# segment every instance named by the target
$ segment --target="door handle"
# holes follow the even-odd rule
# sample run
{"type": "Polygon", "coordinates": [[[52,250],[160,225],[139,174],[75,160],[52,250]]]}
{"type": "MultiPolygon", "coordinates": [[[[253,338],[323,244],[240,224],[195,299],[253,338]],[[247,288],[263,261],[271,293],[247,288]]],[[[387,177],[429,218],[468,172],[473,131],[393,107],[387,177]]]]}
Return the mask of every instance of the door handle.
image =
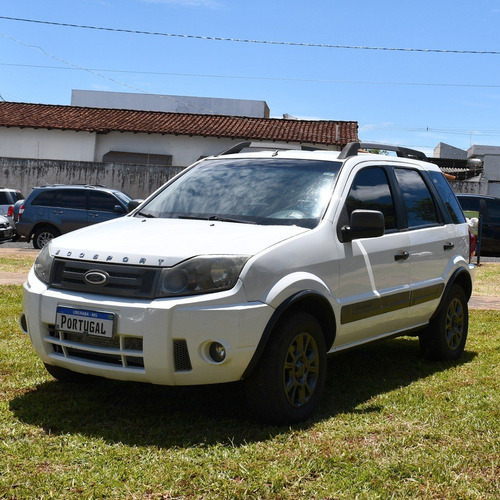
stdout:
{"type": "Polygon", "coordinates": [[[454,244],[450,242],[448,242],[443,245],[443,248],[445,251],[450,250],[454,248],[454,244]]]}
{"type": "Polygon", "coordinates": [[[395,261],[405,260],[409,258],[410,253],[406,251],[403,251],[396,253],[394,256],[395,261]]]}

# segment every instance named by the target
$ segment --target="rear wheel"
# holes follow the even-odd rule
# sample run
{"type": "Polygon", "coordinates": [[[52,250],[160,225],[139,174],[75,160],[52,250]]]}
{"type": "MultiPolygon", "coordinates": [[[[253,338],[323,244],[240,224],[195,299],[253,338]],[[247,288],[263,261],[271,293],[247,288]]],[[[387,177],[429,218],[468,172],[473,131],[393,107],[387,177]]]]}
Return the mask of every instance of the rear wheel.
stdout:
{"type": "Polygon", "coordinates": [[[301,312],[290,316],[280,323],[272,335],[257,367],[245,384],[247,399],[253,412],[259,419],[276,424],[284,424],[299,422],[308,418],[317,406],[323,392],[326,375],[326,350],[323,332],[318,322],[313,316],[301,312]]]}
{"type": "Polygon", "coordinates": [[[456,360],[461,356],[464,350],[468,332],[468,310],[467,299],[464,290],[458,285],[453,285],[449,293],[443,302],[441,310],[434,320],[432,320],[427,328],[420,336],[420,348],[423,355],[428,358],[442,360],[456,360]]]}
{"type": "Polygon", "coordinates": [[[35,249],[40,249],[52,239],[60,235],[60,232],[52,226],[42,226],[35,231],[33,238],[33,245],[35,249]]]}

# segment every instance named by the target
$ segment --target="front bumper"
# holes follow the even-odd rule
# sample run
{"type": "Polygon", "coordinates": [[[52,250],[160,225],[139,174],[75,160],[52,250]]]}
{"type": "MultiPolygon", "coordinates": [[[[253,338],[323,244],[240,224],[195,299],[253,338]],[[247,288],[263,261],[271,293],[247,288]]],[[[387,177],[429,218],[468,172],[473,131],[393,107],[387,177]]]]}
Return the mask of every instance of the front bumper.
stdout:
{"type": "Polygon", "coordinates": [[[271,307],[260,302],[247,303],[243,287],[240,282],[230,291],[191,297],[149,300],[139,300],[50,289],[38,279],[32,269],[24,286],[23,301],[23,323],[35,350],[43,362],[79,372],[113,379],[146,382],[165,385],[191,385],[220,383],[240,380],[254,353],[263,332],[274,311],[271,307]],[[114,312],[116,320],[114,336],[110,339],[96,338],[90,335],[73,334],[55,331],[56,308],[60,305],[95,311],[114,312]],[[210,358],[209,347],[213,341],[221,343],[225,348],[227,355],[223,362],[217,363],[210,358]]]}

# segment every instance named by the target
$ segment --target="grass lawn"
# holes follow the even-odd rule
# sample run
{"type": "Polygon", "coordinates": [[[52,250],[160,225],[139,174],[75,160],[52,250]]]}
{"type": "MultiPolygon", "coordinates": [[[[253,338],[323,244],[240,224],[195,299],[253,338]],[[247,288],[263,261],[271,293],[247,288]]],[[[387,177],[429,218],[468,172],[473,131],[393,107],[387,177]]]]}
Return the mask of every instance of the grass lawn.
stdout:
{"type": "Polygon", "coordinates": [[[6,255],[0,255],[0,272],[20,272],[27,273],[31,267],[36,257],[35,255],[11,254],[6,255]]]}
{"type": "Polygon", "coordinates": [[[0,498],[233,498],[238,497],[261,498],[498,498],[500,472],[499,449],[500,425],[500,312],[471,311],[470,334],[464,358],[459,362],[435,363],[420,359],[417,340],[408,337],[376,344],[330,358],[326,393],[314,420],[293,428],[266,426],[248,419],[237,386],[195,388],[170,388],[106,381],[90,385],[70,386],[53,381],[44,369],[17,323],[21,308],[21,286],[1,286],[0,291],[0,498]]]}

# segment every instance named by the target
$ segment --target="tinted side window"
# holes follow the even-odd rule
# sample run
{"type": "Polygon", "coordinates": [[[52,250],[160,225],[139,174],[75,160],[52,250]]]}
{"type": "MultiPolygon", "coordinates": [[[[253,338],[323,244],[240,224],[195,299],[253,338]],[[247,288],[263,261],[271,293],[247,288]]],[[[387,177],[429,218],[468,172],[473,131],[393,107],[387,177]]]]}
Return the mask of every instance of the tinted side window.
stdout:
{"type": "Polygon", "coordinates": [[[432,171],[428,174],[441,195],[447,210],[454,224],[455,223],[461,223],[465,222],[461,207],[452,190],[450,185],[442,173],[432,171]]]}
{"type": "Polygon", "coordinates": [[[418,171],[399,168],[394,170],[397,179],[402,193],[404,203],[406,208],[408,227],[413,228],[438,224],[438,217],[433,199],[428,188],[418,171]]]}
{"type": "Polygon", "coordinates": [[[9,193],[5,192],[0,192],[0,204],[11,204],[12,202],[11,198],[9,193]]]}
{"type": "Polygon", "coordinates": [[[383,168],[376,167],[369,167],[360,171],[355,178],[346,201],[346,205],[349,217],[354,209],[379,210],[384,214],[386,230],[396,229],[396,220],[394,203],[387,176],[383,168]]]}
{"type": "Polygon", "coordinates": [[[62,189],[57,192],[55,203],[55,207],[56,206],[64,208],[79,209],[86,210],[86,191],[79,189],[62,189]]]}
{"type": "Polygon", "coordinates": [[[92,192],[92,190],[89,194],[89,209],[91,210],[112,212],[114,211],[114,207],[119,204],[115,197],[107,193],[98,191],[92,192]]]}
{"type": "Polygon", "coordinates": [[[459,199],[461,206],[464,211],[475,211],[479,212],[480,210],[480,202],[479,198],[465,197],[460,197],[459,199]]]}
{"type": "Polygon", "coordinates": [[[489,221],[497,223],[500,223],[500,200],[495,200],[488,199],[486,202],[489,221]]]}
{"type": "Polygon", "coordinates": [[[39,193],[31,203],[32,205],[39,206],[53,206],[55,196],[55,192],[53,191],[41,191],[43,192],[39,193]]]}

